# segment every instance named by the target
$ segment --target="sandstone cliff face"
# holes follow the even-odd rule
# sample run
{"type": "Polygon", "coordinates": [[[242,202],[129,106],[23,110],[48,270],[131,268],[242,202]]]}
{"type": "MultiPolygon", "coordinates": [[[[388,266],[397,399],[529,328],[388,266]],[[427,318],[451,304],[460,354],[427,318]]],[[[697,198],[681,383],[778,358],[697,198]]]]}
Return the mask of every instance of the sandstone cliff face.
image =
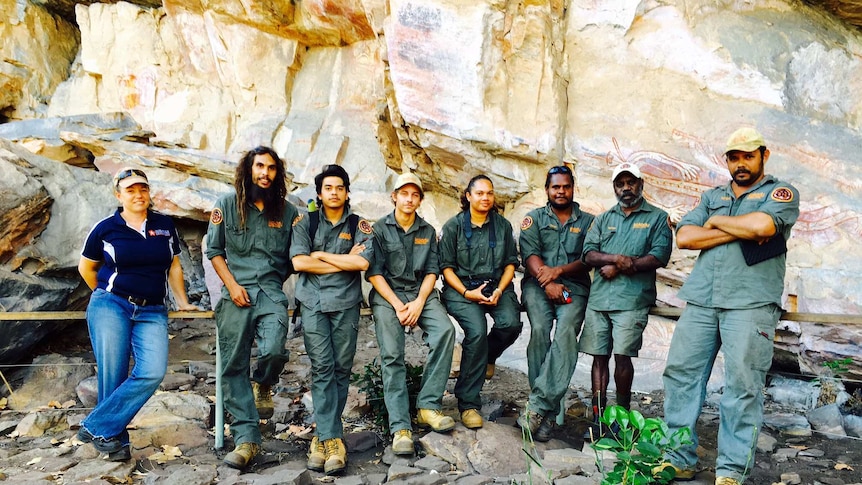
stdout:
{"type": "MultiPolygon", "coordinates": [[[[862,117],[862,33],[829,12],[849,12],[847,22],[859,22],[844,2],[825,2],[826,11],[794,0],[770,0],[761,2],[498,0],[315,0],[296,2],[273,0],[166,0],[160,4],[0,0],[0,115],[0,135],[52,159],[111,173],[122,164],[134,164],[154,172],[156,206],[175,216],[203,222],[214,198],[229,189],[233,165],[241,152],[257,144],[272,145],[288,161],[298,203],[313,197],[312,176],[326,163],[340,163],[352,174],[353,207],[373,219],[391,210],[386,194],[392,178],[406,169],[418,173],[429,190],[422,212],[437,228],[457,210],[456,195],[474,173],[488,172],[511,221],[544,202],[543,179],[548,166],[567,162],[577,169],[579,203],[596,214],[615,203],[608,179],[615,165],[625,161],[637,164],[646,175],[648,198],[678,217],[691,208],[705,189],[729,181],[721,154],[726,135],[741,124],[758,126],[773,153],[766,171],[797,185],[802,194],[802,215],[791,240],[787,282],[788,310],[860,314],[862,288],[854,280],[862,268],[860,254],[862,165],[859,152],[862,117]],[[119,112],[128,116],[92,130],[76,116],[119,112]],[[51,135],[15,122],[34,118],[56,120],[51,135]]],[[[849,327],[837,338],[833,328],[806,324],[789,329],[787,349],[802,355],[802,367],[814,368],[820,360],[858,353],[849,327]]],[[[0,229],[0,260],[9,267],[42,238],[35,226],[18,220],[0,229]]],[[[689,271],[696,253],[675,253],[668,282],[689,271]]],[[[43,227],[59,224],[57,200],[41,215],[43,227]]],[[[29,189],[33,181],[20,184],[21,207],[43,196],[29,189]]],[[[672,284],[663,295],[664,302],[678,304],[672,284]]],[[[78,214],[83,228],[95,222],[90,215],[78,214]]],[[[70,274],[75,251],[62,258],[70,274]]]]}

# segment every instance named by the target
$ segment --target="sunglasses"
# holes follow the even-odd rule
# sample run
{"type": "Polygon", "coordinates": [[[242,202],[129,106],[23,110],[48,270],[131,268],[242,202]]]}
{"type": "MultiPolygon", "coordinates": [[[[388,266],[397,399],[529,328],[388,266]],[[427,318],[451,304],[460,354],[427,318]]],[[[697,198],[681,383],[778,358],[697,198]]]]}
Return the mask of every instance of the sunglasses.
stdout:
{"type": "Polygon", "coordinates": [[[571,175],[572,173],[571,169],[566,166],[553,166],[548,172],[549,175],[560,174],[566,174],[571,175]]]}
{"type": "Polygon", "coordinates": [[[117,187],[121,181],[132,176],[138,176],[142,177],[146,180],[148,180],[147,176],[142,170],[136,169],[128,169],[118,173],[115,177],[115,183],[117,187]]]}

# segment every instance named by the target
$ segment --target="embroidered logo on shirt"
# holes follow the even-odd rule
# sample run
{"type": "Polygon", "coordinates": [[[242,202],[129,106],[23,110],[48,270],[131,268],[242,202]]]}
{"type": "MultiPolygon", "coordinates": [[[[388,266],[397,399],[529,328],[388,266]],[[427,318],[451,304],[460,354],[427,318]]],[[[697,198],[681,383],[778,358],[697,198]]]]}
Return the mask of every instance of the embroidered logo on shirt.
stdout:
{"type": "Polygon", "coordinates": [[[779,202],[789,202],[793,201],[794,197],[793,192],[789,188],[783,187],[779,187],[774,190],[771,195],[772,199],[779,202]]]}
{"type": "Polygon", "coordinates": [[[579,227],[570,227],[569,231],[572,233],[579,233],[581,232],[581,228],[579,227]]]}
{"type": "Polygon", "coordinates": [[[164,236],[169,237],[171,236],[170,231],[162,229],[151,229],[147,231],[148,236],[152,237],[159,236],[164,236]]]}
{"type": "Polygon", "coordinates": [[[533,220],[531,216],[526,216],[522,221],[520,226],[521,230],[525,230],[531,227],[533,223],[533,220]]]}
{"type": "Polygon", "coordinates": [[[746,198],[752,200],[760,200],[765,198],[765,194],[761,192],[756,192],[758,193],[753,193],[749,194],[746,198]]]}
{"type": "Polygon", "coordinates": [[[352,240],[351,234],[348,232],[341,232],[338,237],[341,239],[348,240],[348,241],[352,240]]]}
{"type": "Polygon", "coordinates": [[[731,197],[727,196],[723,196],[722,195],[721,200],[726,201],[731,200],[731,197]]]}
{"type": "Polygon", "coordinates": [[[427,245],[429,242],[429,238],[415,238],[414,240],[414,244],[417,245],[427,245]]]}
{"type": "Polygon", "coordinates": [[[211,214],[210,221],[213,225],[217,225],[223,222],[223,214],[220,208],[214,208],[211,214]]]}
{"type": "Polygon", "coordinates": [[[640,229],[649,228],[649,223],[634,223],[633,226],[634,229],[640,229]]]}
{"type": "Polygon", "coordinates": [[[296,226],[300,221],[303,217],[303,216],[304,215],[300,214],[296,216],[292,223],[292,226],[296,226]]]}
{"type": "Polygon", "coordinates": [[[281,221],[268,221],[268,227],[273,228],[282,228],[283,226],[283,222],[281,221]]]}
{"type": "Polygon", "coordinates": [[[363,219],[359,221],[357,228],[363,233],[367,235],[373,234],[372,233],[372,225],[367,220],[363,219]]]}

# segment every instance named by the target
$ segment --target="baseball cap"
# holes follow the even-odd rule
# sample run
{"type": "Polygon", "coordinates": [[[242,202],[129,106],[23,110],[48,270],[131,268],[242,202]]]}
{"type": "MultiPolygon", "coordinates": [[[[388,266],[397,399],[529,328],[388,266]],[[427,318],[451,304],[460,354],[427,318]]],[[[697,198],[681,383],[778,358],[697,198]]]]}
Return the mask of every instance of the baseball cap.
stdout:
{"type": "Polygon", "coordinates": [[[408,172],[404,172],[397,177],[394,184],[393,188],[393,192],[398,190],[404,186],[410,184],[416,185],[422,195],[424,196],[424,190],[421,182],[419,178],[413,173],[408,172]]]}
{"type": "Polygon", "coordinates": [[[752,152],[758,150],[759,147],[766,145],[763,137],[756,129],[749,127],[742,127],[733,132],[728,139],[726,145],[725,154],[731,151],[735,151],[752,152]]]}
{"type": "Polygon", "coordinates": [[[118,189],[123,189],[135,184],[140,183],[149,186],[148,178],[142,170],[129,167],[125,167],[116,173],[113,179],[113,185],[118,189]]]}
{"type": "Polygon", "coordinates": [[[624,172],[627,172],[631,174],[636,178],[641,179],[642,177],[641,173],[639,169],[636,165],[629,163],[622,163],[615,168],[610,181],[614,182],[619,175],[624,172]]]}

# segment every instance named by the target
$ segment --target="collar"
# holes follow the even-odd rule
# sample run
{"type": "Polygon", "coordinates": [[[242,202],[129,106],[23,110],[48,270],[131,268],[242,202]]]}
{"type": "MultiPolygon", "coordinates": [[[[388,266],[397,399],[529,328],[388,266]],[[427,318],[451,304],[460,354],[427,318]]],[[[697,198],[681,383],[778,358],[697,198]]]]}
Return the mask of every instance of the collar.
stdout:
{"type": "MultiPolygon", "coordinates": [[[[567,223],[570,221],[576,221],[581,217],[582,213],[579,207],[579,203],[578,203],[573,200],[572,203],[572,212],[569,219],[565,222],[567,223]]],[[[551,206],[550,202],[547,202],[544,208],[546,214],[554,220],[558,220],[557,216],[554,212],[551,206]]]]}

